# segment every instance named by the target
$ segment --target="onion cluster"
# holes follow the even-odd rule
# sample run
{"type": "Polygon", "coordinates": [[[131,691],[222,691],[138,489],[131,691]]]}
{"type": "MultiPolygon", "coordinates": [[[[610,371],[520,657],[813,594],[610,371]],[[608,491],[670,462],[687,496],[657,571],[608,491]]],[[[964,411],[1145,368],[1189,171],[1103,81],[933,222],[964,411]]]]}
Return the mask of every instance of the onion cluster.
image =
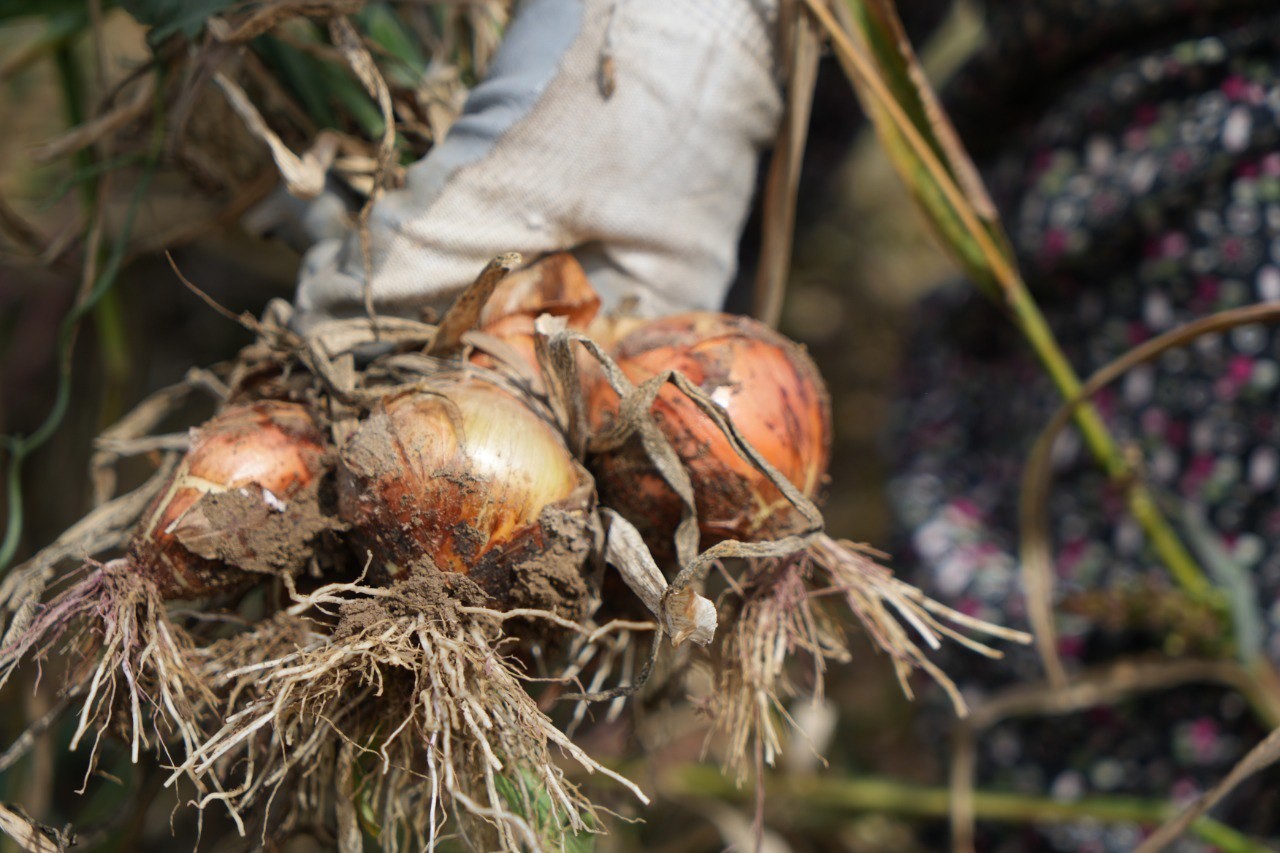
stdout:
{"type": "MultiPolygon", "coordinates": [[[[415,389],[380,400],[339,449],[336,516],[384,581],[431,569],[471,578],[498,606],[511,606],[519,567],[551,552],[577,572],[589,545],[565,542],[590,539],[585,520],[594,501],[592,478],[571,454],[559,429],[497,379],[462,366],[433,375],[415,389]]],[[[823,482],[831,439],[830,404],[818,373],[803,349],[754,319],[699,311],[650,321],[596,322],[600,301],[575,261],[555,255],[502,283],[480,318],[484,331],[509,343],[536,369],[534,320],[544,312],[566,317],[573,328],[608,327],[605,343],[622,372],[636,385],[667,370],[680,372],[723,410],[744,439],[804,494],[813,498],[823,482]]],[[[329,463],[324,434],[304,405],[266,401],[229,408],[192,433],[191,449],[161,495],[152,503],[131,543],[130,559],[169,598],[193,598],[235,589],[257,572],[282,573],[299,569],[320,526],[318,491],[329,463]]],[[[704,547],[726,539],[756,540],[786,535],[804,523],[767,475],[736,451],[721,429],[680,389],[666,384],[651,411],[691,477],[704,547]]],[[[629,518],[656,543],[668,538],[680,518],[680,503],[636,440],[591,460],[602,501],[629,518]]],[[[619,415],[618,396],[593,372],[584,390],[594,430],[606,429],[619,415]]]]}

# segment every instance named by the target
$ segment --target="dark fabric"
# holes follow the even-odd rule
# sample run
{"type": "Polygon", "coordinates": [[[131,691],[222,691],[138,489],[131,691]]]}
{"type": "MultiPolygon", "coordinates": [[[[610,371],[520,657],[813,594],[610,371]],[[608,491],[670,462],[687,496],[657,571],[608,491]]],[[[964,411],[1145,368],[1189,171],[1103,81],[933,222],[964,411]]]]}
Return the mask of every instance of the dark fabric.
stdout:
{"type": "MultiPolygon", "coordinates": [[[[1085,376],[1152,336],[1212,311],[1280,298],[1280,15],[1274,3],[1100,0],[1004,2],[989,4],[993,43],[947,88],[950,107],[985,172],[1028,280],[1077,371],[1085,376]]],[[[967,287],[952,287],[929,298],[907,352],[891,445],[896,473],[890,491],[903,532],[903,562],[925,591],[966,612],[1026,627],[1016,563],[1016,499],[1025,455],[1060,399],[1007,319],[967,287]]],[[[1247,327],[1202,340],[1134,371],[1096,400],[1115,436],[1140,451],[1147,478],[1175,517],[1194,514],[1252,579],[1267,655],[1280,664],[1280,335],[1272,328],[1247,327]]],[[[989,786],[1064,797],[1122,794],[1185,799],[1217,780],[1264,733],[1240,697],[1222,689],[1188,687],[1065,718],[1004,724],[984,739],[978,781],[989,786]]],[[[1061,651],[1074,669],[1133,655],[1221,654],[1225,649],[1212,615],[1187,603],[1148,550],[1137,526],[1072,432],[1058,446],[1050,510],[1055,538],[1061,651]]],[[[1128,850],[1136,828],[1084,824],[1044,831],[993,829],[985,849],[1128,850]]],[[[1229,801],[1219,815],[1241,829],[1280,838],[1279,776],[1272,772],[1229,801]]],[[[983,691],[1041,675],[1034,653],[1020,650],[999,664],[952,656],[947,663],[968,688],[983,691]]]]}

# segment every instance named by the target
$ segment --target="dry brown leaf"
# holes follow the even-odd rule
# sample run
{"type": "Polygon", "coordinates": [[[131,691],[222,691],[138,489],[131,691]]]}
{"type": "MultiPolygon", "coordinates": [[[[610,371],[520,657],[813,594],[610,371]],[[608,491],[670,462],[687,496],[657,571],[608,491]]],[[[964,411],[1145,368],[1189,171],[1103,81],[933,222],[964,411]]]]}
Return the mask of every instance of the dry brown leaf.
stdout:
{"type": "Polygon", "coordinates": [[[605,560],[616,568],[626,584],[641,600],[649,611],[658,619],[672,639],[673,645],[679,645],[687,639],[704,646],[709,644],[714,637],[717,621],[716,608],[711,601],[691,590],[685,590],[685,596],[666,598],[668,583],[655,562],[639,531],[627,521],[611,509],[602,508],[601,513],[608,523],[605,560]]]}
{"type": "Polygon", "coordinates": [[[301,16],[327,18],[357,13],[365,5],[364,0],[275,0],[258,8],[219,36],[220,40],[236,44],[243,44],[268,32],[279,24],[301,16]]]}
{"type": "Polygon", "coordinates": [[[372,238],[368,224],[373,207],[388,185],[395,150],[396,130],[395,116],[389,87],[355,29],[344,16],[330,20],[330,33],[336,45],[361,83],[378,104],[384,123],[383,133],[379,144],[376,170],[373,175],[373,183],[366,200],[359,213],[357,222],[364,269],[364,305],[367,316],[373,321],[377,317],[372,295],[373,264],[372,257],[372,238]]]}
{"type": "Polygon", "coordinates": [[[484,268],[473,283],[452,304],[440,323],[436,336],[426,351],[428,355],[442,357],[457,351],[465,333],[477,327],[484,307],[496,287],[508,274],[522,263],[523,259],[519,252],[511,252],[494,257],[484,268]]]}
{"type": "Polygon", "coordinates": [[[214,81],[223,92],[234,111],[241,117],[250,133],[268,146],[273,159],[290,193],[299,199],[313,199],[323,191],[327,172],[338,151],[339,137],[335,134],[323,131],[317,135],[311,148],[300,158],[281,141],[278,135],[269,127],[256,107],[240,87],[222,72],[213,75],[214,81]]]}

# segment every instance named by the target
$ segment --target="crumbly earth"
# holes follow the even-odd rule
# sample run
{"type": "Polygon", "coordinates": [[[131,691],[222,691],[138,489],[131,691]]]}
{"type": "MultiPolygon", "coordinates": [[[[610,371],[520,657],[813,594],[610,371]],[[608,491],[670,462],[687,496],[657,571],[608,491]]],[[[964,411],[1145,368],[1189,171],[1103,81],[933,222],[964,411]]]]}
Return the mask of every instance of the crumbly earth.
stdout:
{"type": "Polygon", "coordinates": [[[265,499],[261,489],[249,487],[204,495],[184,517],[175,532],[176,538],[190,552],[207,560],[218,561],[247,572],[276,575],[297,572],[310,558],[316,537],[335,526],[334,519],[323,511],[317,482],[291,496],[287,502],[265,499]]]}
{"type": "Polygon", "coordinates": [[[595,537],[595,514],[588,508],[580,506],[575,508],[547,507],[539,518],[540,547],[532,548],[513,564],[508,595],[511,606],[549,610],[574,621],[583,621],[594,607],[592,586],[586,573],[595,537]]]}
{"type": "Polygon", "coordinates": [[[340,619],[331,634],[335,643],[373,628],[389,620],[424,613],[438,614],[443,621],[456,620],[458,606],[483,606],[489,596],[469,578],[461,574],[440,572],[427,560],[413,567],[406,577],[394,584],[395,596],[387,598],[353,599],[343,604],[340,619]]]}

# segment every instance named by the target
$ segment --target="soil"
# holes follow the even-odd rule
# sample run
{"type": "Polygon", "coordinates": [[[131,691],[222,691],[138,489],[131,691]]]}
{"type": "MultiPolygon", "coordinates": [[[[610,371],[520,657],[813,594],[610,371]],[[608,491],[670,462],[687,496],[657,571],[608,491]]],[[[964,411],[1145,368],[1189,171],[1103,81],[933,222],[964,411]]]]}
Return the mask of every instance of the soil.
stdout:
{"type": "Polygon", "coordinates": [[[594,608],[593,585],[586,574],[596,536],[594,507],[579,505],[571,508],[549,507],[543,511],[539,519],[542,547],[532,550],[512,566],[509,596],[510,607],[547,609],[569,619],[581,621],[588,617],[594,608]]]}
{"type": "Polygon", "coordinates": [[[340,621],[334,629],[334,639],[337,644],[344,638],[356,635],[387,620],[428,613],[437,619],[448,621],[457,619],[457,606],[485,606],[488,595],[466,576],[442,572],[427,563],[415,567],[407,576],[391,585],[394,597],[356,600],[342,605],[340,621]]]}
{"type": "Polygon", "coordinates": [[[295,573],[305,566],[311,554],[314,541],[320,533],[334,527],[333,519],[322,512],[318,480],[285,499],[265,497],[261,488],[247,487],[205,495],[184,516],[174,535],[183,547],[199,557],[223,562],[247,572],[274,575],[295,573]]]}

